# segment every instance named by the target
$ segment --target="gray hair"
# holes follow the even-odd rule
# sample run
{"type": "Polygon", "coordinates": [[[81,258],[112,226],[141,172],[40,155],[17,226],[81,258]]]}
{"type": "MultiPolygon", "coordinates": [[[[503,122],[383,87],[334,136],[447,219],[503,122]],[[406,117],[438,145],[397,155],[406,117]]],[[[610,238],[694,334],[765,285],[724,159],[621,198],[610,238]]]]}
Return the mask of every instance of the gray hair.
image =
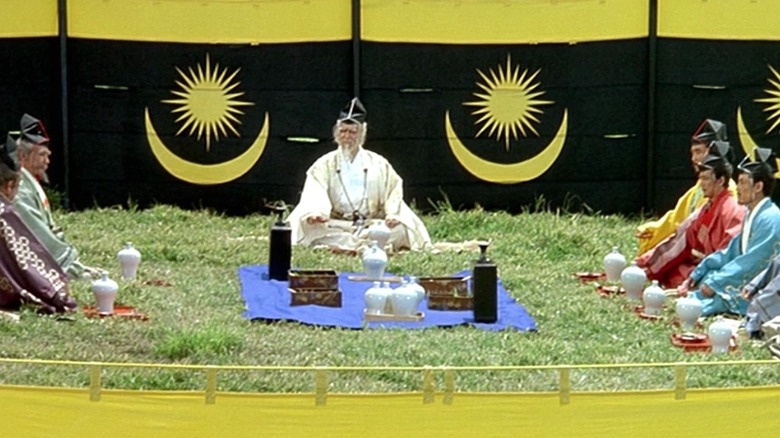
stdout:
{"type": "Polygon", "coordinates": [[[337,121],[334,125],[332,129],[332,134],[334,142],[338,135],[338,130],[341,125],[354,125],[358,127],[358,144],[362,146],[365,142],[367,130],[367,122],[359,123],[350,122],[346,121],[337,121]]]}
{"type": "Polygon", "coordinates": [[[22,151],[26,154],[29,155],[32,151],[35,145],[35,144],[21,137],[16,140],[16,143],[18,150],[22,151]]]}

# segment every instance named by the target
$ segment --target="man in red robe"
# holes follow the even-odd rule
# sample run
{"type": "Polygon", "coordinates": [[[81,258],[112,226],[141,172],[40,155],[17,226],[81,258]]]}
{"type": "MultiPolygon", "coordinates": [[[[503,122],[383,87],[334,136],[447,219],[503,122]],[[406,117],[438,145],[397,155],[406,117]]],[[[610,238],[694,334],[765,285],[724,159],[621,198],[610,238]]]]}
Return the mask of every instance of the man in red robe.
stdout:
{"type": "Polygon", "coordinates": [[[9,137],[7,144],[0,143],[0,308],[7,310],[18,310],[23,303],[37,306],[42,313],[66,312],[76,309],[76,303],[68,290],[68,278],[56,261],[20,218],[12,202],[20,184],[19,163],[16,157],[16,143],[9,137]]]}
{"type": "Polygon", "coordinates": [[[649,279],[656,280],[666,288],[675,288],[687,278],[699,262],[707,255],[715,251],[726,247],[731,239],[740,232],[742,221],[745,214],[745,207],[740,205],[728,189],[733,167],[729,164],[730,145],[724,141],[713,141],[709,147],[708,155],[698,165],[698,179],[704,196],[709,200],[681,224],[674,234],[637,259],[637,265],[646,271],[649,279]]]}

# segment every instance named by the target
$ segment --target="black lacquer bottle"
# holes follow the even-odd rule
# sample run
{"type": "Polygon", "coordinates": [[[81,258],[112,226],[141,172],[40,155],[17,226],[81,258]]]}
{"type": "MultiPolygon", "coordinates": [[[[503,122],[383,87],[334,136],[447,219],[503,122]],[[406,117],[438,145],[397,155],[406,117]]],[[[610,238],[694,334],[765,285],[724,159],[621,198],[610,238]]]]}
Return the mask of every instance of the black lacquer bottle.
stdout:
{"type": "Polygon", "coordinates": [[[291,227],[282,219],[286,208],[277,206],[274,209],[278,215],[277,221],[272,227],[270,235],[269,278],[273,280],[287,281],[291,262],[291,227]]]}
{"type": "Polygon", "coordinates": [[[472,271],[473,299],[473,305],[474,321],[482,323],[493,323],[497,321],[498,312],[497,303],[497,266],[487,257],[486,252],[490,242],[484,241],[479,243],[481,253],[480,258],[476,261],[472,271]]]}

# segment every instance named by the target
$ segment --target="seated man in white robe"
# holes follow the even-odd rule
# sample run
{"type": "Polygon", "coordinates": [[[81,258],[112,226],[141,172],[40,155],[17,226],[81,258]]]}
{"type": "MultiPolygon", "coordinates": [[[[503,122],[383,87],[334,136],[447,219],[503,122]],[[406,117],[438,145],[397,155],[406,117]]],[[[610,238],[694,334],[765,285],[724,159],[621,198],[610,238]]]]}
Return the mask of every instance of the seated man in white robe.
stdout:
{"type": "Polygon", "coordinates": [[[320,158],[308,169],[300,201],[288,218],[292,231],[292,243],[311,246],[324,246],[345,250],[355,250],[367,244],[369,225],[376,220],[384,221],[390,229],[388,244],[393,251],[422,249],[431,243],[429,235],[423,223],[403,200],[402,180],[387,160],[379,154],[363,148],[367,126],[365,121],[366,111],[358,99],[354,97],[341,112],[333,129],[333,135],[338,147],[320,158]]]}

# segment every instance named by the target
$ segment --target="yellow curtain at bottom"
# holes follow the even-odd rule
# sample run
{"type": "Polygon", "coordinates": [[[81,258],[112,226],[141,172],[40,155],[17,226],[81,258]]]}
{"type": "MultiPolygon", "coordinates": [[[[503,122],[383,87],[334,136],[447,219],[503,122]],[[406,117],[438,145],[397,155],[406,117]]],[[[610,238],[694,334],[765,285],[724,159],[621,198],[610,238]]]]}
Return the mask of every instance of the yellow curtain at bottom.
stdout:
{"type": "Polygon", "coordinates": [[[424,404],[422,394],[329,395],[324,406],[315,406],[314,395],[284,394],[247,394],[217,393],[214,404],[206,404],[204,394],[187,392],[103,391],[99,401],[90,401],[89,390],[0,386],[0,411],[4,431],[15,436],[108,436],[181,437],[302,436],[447,436],[511,437],[524,436],[630,436],[634,437],[699,436],[704,433],[709,438],[720,436],[767,436],[752,434],[773,431],[780,399],[780,388],[688,390],[685,400],[675,400],[674,391],[599,393],[571,393],[569,404],[560,404],[558,394],[455,393],[451,404],[444,404],[442,394],[437,394],[434,403],[424,404]]]}

